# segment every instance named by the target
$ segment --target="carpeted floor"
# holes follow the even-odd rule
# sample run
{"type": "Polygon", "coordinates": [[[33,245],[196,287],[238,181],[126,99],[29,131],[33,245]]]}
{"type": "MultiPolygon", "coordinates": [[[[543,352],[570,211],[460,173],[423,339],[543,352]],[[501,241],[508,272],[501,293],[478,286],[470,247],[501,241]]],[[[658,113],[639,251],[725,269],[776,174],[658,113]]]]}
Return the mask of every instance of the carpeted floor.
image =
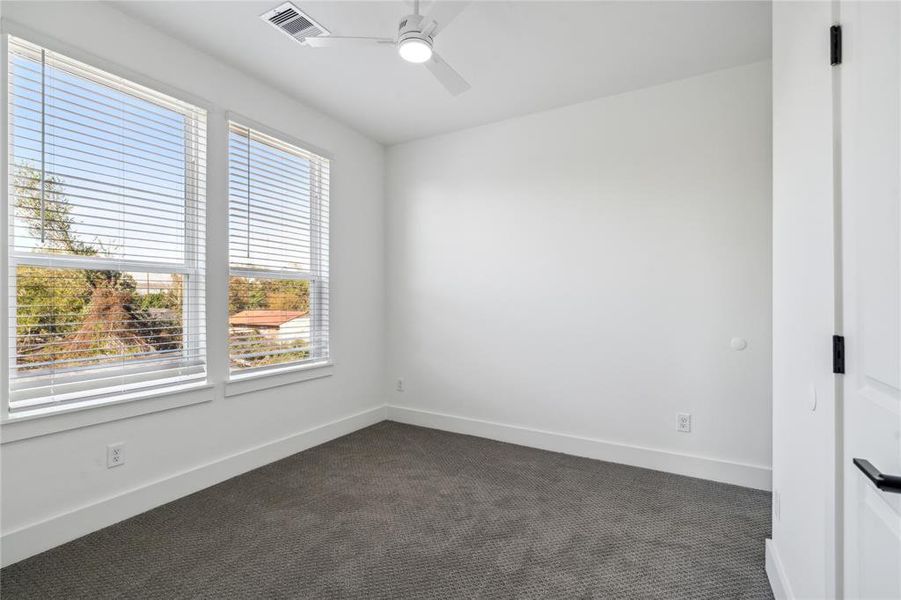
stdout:
{"type": "Polygon", "coordinates": [[[770,502],[768,493],[389,422],[384,422],[248,473],[1,570],[2,600],[104,598],[163,599],[190,598],[231,599],[260,598],[448,599],[481,598],[630,598],[689,599],[772,598],[764,570],[764,539],[770,534],[770,502]]]}

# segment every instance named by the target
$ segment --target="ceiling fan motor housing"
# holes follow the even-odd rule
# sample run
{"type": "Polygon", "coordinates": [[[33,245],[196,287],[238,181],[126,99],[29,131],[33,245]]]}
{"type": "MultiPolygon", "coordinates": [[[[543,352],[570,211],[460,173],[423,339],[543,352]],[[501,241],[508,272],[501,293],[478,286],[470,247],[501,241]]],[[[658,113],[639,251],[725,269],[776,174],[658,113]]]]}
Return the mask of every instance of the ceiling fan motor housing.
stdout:
{"type": "Polygon", "coordinates": [[[411,14],[401,19],[399,24],[398,45],[402,44],[406,40],[416,39],[421,41],[431,47],[433,44],[433,38],[429,35],[423,32],[421,27],[423,16],[416,14],[411,14]]]}

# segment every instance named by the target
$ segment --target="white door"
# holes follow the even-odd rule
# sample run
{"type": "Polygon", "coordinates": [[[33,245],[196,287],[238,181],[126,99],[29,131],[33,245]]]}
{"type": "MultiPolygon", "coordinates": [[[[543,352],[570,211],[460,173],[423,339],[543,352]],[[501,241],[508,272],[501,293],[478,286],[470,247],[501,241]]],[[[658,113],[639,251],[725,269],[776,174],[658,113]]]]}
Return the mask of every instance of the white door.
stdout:
{"type": "Polygon", "coordinates": [[[890,487],[890,480],[880,480],[878,473],[901,476],[901,293],[901,248],[899,244],[901,193],[901,2],[842,2],[840,9],[844,43],[843,61],[840,68],[841,128],[841,216],[843,333],[846,339],[846,373],[843,379],[844,435],[843,470],[845,489],[844,524],[844,586],[846,598],[901,598],[901,493],[879,488],[852,460],[861,459],[872,465],[870,474],[882,487],[890,487]]]}

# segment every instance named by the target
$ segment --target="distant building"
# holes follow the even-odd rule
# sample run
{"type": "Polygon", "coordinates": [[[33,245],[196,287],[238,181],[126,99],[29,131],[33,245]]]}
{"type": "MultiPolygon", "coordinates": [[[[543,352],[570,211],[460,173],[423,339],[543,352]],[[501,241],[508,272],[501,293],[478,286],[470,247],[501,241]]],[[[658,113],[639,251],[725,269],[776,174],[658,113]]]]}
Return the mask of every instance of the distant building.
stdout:
{"type": "Polygon", "coordinates": [[[258,333],[265,336],[282,340],[301,339],[309,338],[310,332],[310,319],[308,311],[260,310],[244,310],[229,317],[229,327],[235,332],[258,333]]]}

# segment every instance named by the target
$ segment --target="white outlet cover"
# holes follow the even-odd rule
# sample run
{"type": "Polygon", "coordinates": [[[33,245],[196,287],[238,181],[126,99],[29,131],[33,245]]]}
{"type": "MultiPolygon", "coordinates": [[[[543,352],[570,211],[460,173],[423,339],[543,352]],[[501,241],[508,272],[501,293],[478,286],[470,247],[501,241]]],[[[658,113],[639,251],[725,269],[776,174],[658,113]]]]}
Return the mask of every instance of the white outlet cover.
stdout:
{"type": "Polygon", "coordinates": [[[107,467],[111,468],[123,465],[125,462],[124,443],[118,443],[114,444],[107,445],[107,467]]]}

